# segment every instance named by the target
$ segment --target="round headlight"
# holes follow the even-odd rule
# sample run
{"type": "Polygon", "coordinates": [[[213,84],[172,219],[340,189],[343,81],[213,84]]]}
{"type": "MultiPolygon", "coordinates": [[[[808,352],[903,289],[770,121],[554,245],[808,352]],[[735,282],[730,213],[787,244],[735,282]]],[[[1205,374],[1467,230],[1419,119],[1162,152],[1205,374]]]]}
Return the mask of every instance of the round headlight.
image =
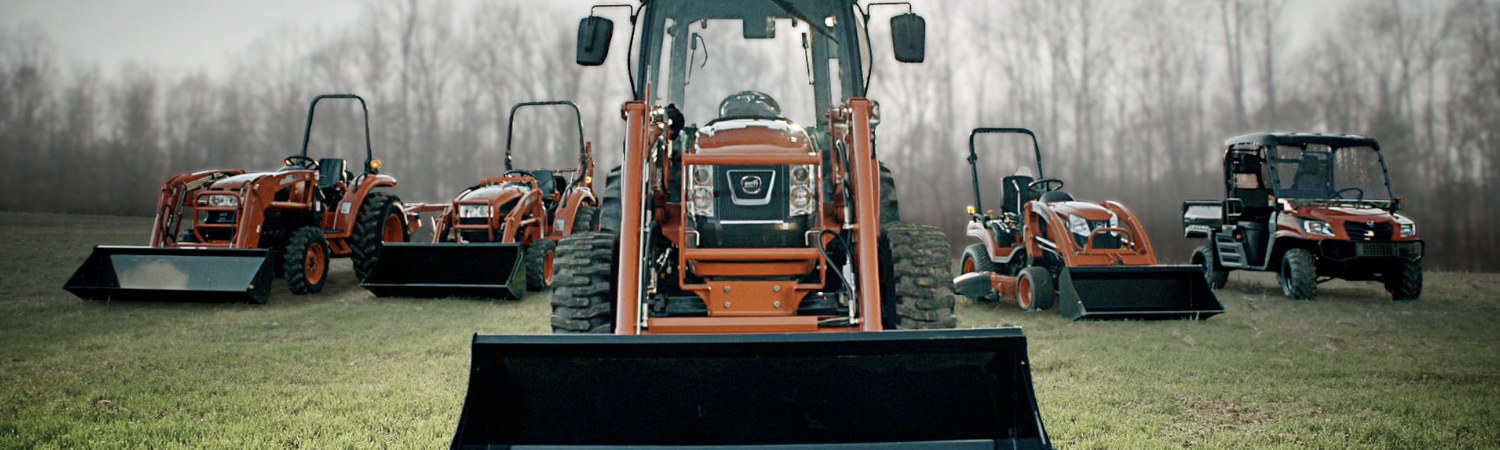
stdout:
{"type": "Polygon", "coordinates": [[[799,166],[793,168],[791,172],[791,177],[794,182],[803,183],[808,180],[809,173],[807,168],[803,166],[799,166]]]}
{"type": "Polygon", "coordinates": [[[792,188],[790,197],[791,205],[795,208],[804,208],[811,204],[812,196],[810,190],[802,186],[797,186],[792,188]]]}
{"type": "Polygon", "coordinates": [[[710,189],[701,187],[693,190],[691,199],[694,207],[700,210],[706,210],[712,206],[712,199],[713,195],[710,189]]]}
{"type": "Polygon", "coordinates": [[[703,166],[696,166],[693,171],[693,183],[699,185],[708,185],[710,180],[711,174],[710,168],[703,166]]]}

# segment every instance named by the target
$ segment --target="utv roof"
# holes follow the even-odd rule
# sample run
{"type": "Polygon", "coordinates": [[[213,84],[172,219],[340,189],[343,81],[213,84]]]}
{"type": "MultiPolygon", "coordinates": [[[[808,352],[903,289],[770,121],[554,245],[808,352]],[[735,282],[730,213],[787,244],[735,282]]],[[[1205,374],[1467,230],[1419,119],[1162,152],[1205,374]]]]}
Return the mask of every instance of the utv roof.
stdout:
{"type": "Polygon", "coordinates": [[[1253,133],[1234,137],[1225,141],[1225,146],[1233,146],[1241,144],[1256,144],[1264,146],[1273,146],[1285,144],[1313,144],[1326,145],[1332,147],[1348,147],[1367,146],[1379,149],[1378,142],[1373,138],[1360,135],[1319,134],[1311,133],[1253,133]]]}

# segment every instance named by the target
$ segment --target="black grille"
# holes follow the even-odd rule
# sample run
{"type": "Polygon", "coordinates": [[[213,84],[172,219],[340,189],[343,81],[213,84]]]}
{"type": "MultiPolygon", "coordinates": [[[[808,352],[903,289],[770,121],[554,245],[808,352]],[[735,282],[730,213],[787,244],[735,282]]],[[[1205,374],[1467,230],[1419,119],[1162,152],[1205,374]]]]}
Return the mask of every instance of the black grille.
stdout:
{"type": "Polygon", "coordinates": [[[715,168],[715,216],[722,221],[750,220],[781,220],[788,217],[789,210],[787,170],[786,166],[720,166],[715,168]]]}
{"type": "Polygon", "coordinates": [[[232,211],[211,211],[206,214],[204,223],[211,224],[235,224],[236,213],[232,211]]]}
{"type": "Polygon", "coordinates": [[[472,218],[460,218],[457,222],[461,225],[487,225],[489,222],[489,218],[485,217],[476,217],[472,218]]]}
{"type": "Polygon", "coordinates": [[[1344,225],[1345,230],[1351,240],[1361,240],[1365,241],[1378,240],[1383,241],[1392,239],[1394,228],[1393,224],[1389,222],[1375,222],[1369,225],[1365,222],[1355,221],[1347,221],[1344,225]]]}

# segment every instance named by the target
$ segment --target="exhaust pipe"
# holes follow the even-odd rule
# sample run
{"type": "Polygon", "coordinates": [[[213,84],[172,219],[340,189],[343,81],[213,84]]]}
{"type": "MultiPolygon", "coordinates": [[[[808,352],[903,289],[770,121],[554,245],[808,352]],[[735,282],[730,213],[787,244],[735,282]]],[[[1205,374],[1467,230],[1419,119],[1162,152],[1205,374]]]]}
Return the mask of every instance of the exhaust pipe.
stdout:
{"type": "Polygon", "coordinates": [[[469,387],[451,449],[475,449],[537,447],[694,446],[860,448],[1051,448],[1036,406],[1024,335],[1016,328],[964,330],[734,335],[608,335],[474,336],[469,387]]]}
{"type": "Polygon", "coordinates": [[[1076,267],[1065,268],[1059,278],[1059,309],[1062,316],[1070,320],[1091,319],[1183,319],[1202,320],[1224,312],[1224,308],[1208,285],[1200,267],[1192,265],[1175,266],[1144,266],[1076,267]]]}
{"type": "Polygon", "coordinates": [[[375,267],[360,285],[379,297],[397,296],[423,298],[463,297],[519,299],[526,290],[526,277],[522,261],[523,251],[518,243],[442,243],[434,244],[412,243],[384,243],[375,267]]]}
{"type": "Polygon", "coordinates": [[[120,246],[96,246],[86,261],[79,267],[65,284],[64,289],[85,300],[124,300],[204,302],[220,301],[266,303],[273,276],[269,249],[221,249],[120,246]]]}

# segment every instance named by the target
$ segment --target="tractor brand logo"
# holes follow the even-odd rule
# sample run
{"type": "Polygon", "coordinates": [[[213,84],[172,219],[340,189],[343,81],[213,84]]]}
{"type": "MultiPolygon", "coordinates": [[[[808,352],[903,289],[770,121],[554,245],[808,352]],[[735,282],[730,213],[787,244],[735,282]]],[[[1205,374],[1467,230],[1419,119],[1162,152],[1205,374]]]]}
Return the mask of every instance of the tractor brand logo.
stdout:
{"type": "Polygon", "coordinates": [[[763,180],[758,176],[750,175],[741,178],[741,188],[745,193],[753,195],[758,194],[761,192],[763,180]]]}
{"type": "Polygon", "coordinates": [[[1374,227],[1374,222],[1371,220],[1367,220],[1365,223],[1366,226],[1374,227]]]}

